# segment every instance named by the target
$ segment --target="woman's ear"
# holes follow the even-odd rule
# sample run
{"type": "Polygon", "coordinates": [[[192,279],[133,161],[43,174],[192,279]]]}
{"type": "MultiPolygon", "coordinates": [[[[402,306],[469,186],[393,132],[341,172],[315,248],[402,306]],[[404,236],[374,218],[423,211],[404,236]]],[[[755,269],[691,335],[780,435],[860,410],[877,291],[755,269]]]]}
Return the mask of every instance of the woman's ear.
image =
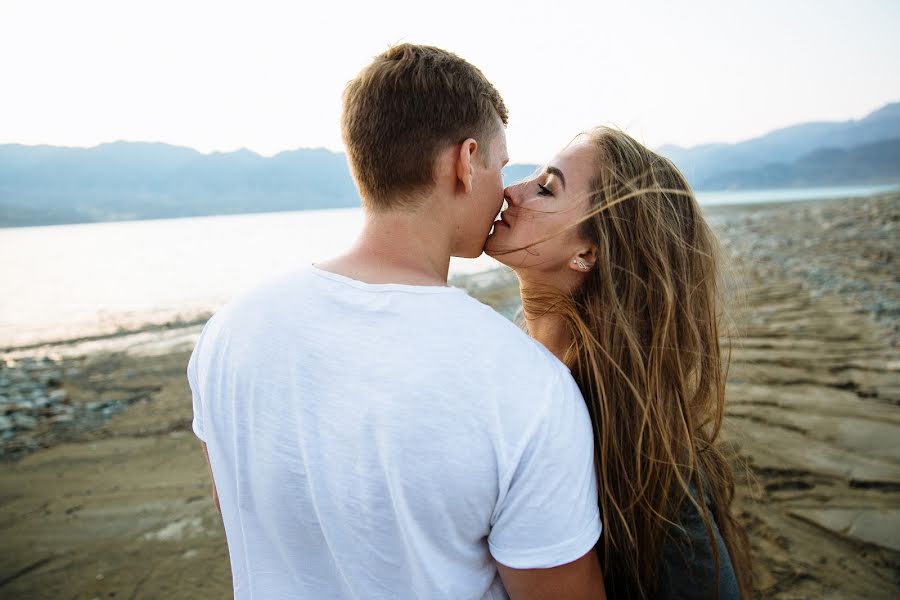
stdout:
{"type": "Polygon", "coordinates": [[[569,263],[569,267],[574,270],[585,273],[593,269],[596,262],[596,258],[597,254],[595,246],[592,245],[581,248],[577,254],[572,259],[569,263]]]}
{"type": "Polygon", "coordinates": [[[456,167],[456,175],[458,180],[466,193],[472,192],[474,170],[473,165],[473,156],[477,150],[478,144],[476,140],[472,138],[468,138],[462,142],[457,156],[456,167]]]}

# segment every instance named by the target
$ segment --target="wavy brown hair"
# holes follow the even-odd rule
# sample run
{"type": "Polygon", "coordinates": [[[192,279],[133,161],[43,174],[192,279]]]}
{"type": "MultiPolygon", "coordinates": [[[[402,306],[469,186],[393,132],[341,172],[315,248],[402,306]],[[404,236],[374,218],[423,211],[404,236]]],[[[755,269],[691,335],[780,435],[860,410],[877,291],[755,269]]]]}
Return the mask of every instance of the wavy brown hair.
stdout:
{"type": "Polygon", "coordinates": [[[673,164],[620,131],[600,127],[586,135],[596,151],[597,171],[592,183],[589,213],[575,224],[581,236],[597,246],[596,263],[580,287],[566,297],[549,288],[523,290],[523,310],[530,315],[553,313],[563,316],[573,341],[564,357],[587,402],[594,430],[600,504],[605,530],[599,550],[609,597],[649,598],[659,590],[662,548],[673,539],[673,528],[685,506],[693,505],[705,525],[718,575],[721,562],[713,532],[717,524],[729,552],[743,598],[751,597],[750,553],[746,534],[731,512],[735,481],[727,457],[717,442],[724,414],[727,355],[720,346],[721,324],[717,240],[704,219],[686,180],[673,164]]]}

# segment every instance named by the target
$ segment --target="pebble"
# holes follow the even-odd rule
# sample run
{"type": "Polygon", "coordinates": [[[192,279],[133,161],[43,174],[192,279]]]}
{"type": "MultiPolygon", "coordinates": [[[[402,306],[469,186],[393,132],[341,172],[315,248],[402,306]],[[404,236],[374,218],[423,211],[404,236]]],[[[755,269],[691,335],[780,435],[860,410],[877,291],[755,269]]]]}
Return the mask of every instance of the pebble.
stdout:
{"type": "Polygon", "coordinates": [[[26,429],[31,430],[37,428],[38,424],[38,420],[32,416],[19,413],[14,413],[12,416],[16,428],[21,429],[26,429]]]}
{"type": "Polygon", "coordinates": [[[4,455],[9,448],[8,443],[27,446],[33,442],[30,432],[37,430],[41,423],[55,424],[73,422],[78,415],[76,407],[72,405],[67,391],[62,387],[64,376],[80,374],[80,370],[75,367],[67,367],[56,357],[45,356],[40,358],[26,357],[19,359],[0,359],[0,442],[5,443],[0,449],[4,455]]]}
{"type": "Polygon", "coordinates": [[[32,401],[21,399],[19,399],[13,402],[12,402],[7,405],[7,412],[28,412],[32,410],[36,407],[32,401]]]}
{"type": "Polygon", "coordinates": [[[110,416],[120,412],[122,407],[120,405],[112,404],[114,405],[105,406],[100,413],[104,416],[110,416]]]}

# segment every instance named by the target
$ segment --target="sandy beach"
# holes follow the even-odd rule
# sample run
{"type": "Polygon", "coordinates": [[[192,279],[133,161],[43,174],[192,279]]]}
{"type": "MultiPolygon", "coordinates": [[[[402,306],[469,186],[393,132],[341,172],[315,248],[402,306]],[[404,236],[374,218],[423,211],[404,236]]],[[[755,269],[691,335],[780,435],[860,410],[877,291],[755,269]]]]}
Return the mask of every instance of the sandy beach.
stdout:
{"type": "MultiPolygon", "coordinates": [[[[709,208],[706,212],[720,237],[728,264],[729,316],[736,334],[727,341],[732,353],[725,441],[737,450],[738,510],[752,540],[756,594],[762,598],[900,598],[900,277],[897,265],[900,193],[871,198],[709,208]]],[[[184,371],[199,323],[6,352],[0,366],[0,527],[5,550],[0,557],[0,598],[222,598],[231,596],[231,579],[223,527],[211,499],[208,475],[198,443],[190,430],[191,404],[184,371]]],[[[490,272],[454,281],[507,316],[517,309],[517,285],[509,273],[490,272]]]]}

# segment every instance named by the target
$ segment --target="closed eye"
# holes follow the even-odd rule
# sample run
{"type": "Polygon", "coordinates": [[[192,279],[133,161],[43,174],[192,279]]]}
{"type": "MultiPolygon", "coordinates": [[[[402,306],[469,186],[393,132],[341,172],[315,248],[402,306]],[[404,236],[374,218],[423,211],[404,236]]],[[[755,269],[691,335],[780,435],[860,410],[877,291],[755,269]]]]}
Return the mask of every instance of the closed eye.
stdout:
{"type": "Polygon", "coordinates": [[[553,196],[553,195],[550,189],[546,186],[542,184],[538,184],[538,186],[539,190],[538,195],[545,196],[553,196]]]}

